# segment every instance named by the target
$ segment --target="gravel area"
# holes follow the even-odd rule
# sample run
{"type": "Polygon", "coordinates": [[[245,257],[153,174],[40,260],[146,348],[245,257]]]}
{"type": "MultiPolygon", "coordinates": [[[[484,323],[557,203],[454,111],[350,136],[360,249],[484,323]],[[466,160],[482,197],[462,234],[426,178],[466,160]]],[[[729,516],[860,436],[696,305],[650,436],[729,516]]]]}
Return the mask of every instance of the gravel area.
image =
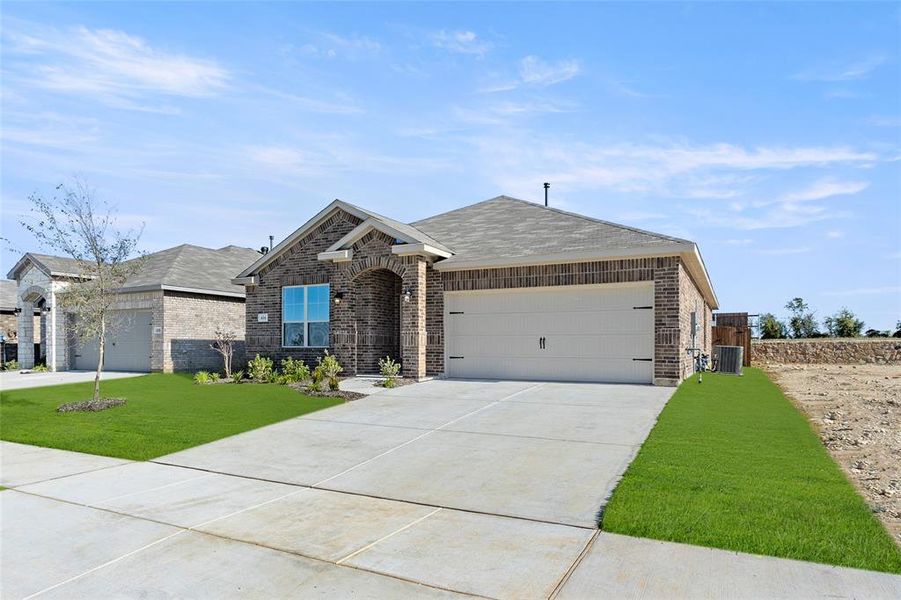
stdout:
{"type": "Polygon", "coordinates": [[[811,419],[828,449],[901,547],[901,365],[789,365],[765,366],[774,379],[811,419]]]}

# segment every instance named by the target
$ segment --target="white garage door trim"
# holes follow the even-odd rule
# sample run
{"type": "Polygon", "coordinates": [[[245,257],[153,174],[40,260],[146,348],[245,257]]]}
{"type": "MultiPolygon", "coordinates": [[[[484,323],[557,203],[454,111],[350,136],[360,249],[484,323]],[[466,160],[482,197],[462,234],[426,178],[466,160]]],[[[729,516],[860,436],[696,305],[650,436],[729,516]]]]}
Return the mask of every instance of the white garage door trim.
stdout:
{"type": "MultiPolygon", "coordinates": [[[[116,316],[112,319],[115,323],[107,336],[105,351],[104,370],[113,371],[147,372],[151,371],[152,334],[152,312],[148,310],[124,310],[116,312],[116,316]]],[[[80,370],[91,370],[96,369],[99,352],[97,342],[93,341],[76,345],[72,363],[74,368],[80,370]]]]}
{"type": "Polygon", "coordinates": [[[654,368],[654,282],[633,283],[563,286],[446,292],[444,299],[444,356],[447,376],[465,378],[652,383],[654,368]]]}

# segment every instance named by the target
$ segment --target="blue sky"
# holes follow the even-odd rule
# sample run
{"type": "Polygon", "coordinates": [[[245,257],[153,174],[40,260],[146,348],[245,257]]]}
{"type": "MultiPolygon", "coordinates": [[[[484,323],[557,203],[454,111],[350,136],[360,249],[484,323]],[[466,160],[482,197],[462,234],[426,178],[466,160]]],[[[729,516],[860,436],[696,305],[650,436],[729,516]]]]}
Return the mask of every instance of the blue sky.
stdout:
{"type": "MultiPolygon", "coordinates": [[[[148,252],[187,242],[216,248],[231,243],[256,247],[287,235],[333,198],[340,198],[408,222],[501,194],[540,201],[542,181],[551,181],[551,203],[557,207],[698,241],[724,310],[777,311],[793,296],[804,296],[821,318],[847,304],[872,327],[889,328],[901,317],[901,107],[901,10],[893,3],[813,4],[392,4],[6,3],[2,7],[2,232],[21,249],[36,249],[17,224],[31,194],[79,174],[117,207],[122,225],[147,224],[141,246],[148,252]]],[[[4,248],[4,272],[17,257],[4,248]]]]}

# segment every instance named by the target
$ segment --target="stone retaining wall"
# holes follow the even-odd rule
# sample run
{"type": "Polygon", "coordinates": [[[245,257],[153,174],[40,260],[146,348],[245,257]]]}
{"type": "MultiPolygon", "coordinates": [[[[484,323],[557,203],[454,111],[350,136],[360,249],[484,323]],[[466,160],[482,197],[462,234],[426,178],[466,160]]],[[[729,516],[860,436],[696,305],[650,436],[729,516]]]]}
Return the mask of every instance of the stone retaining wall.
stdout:
{"type": "Polygon", "coordinates": [[[836,364],[901,363],[901,338],[861,339],[831,339],[822,338],[809,340],[753,340],[752,345],[752,359],[755,364],[770,363],[836,364]]]}

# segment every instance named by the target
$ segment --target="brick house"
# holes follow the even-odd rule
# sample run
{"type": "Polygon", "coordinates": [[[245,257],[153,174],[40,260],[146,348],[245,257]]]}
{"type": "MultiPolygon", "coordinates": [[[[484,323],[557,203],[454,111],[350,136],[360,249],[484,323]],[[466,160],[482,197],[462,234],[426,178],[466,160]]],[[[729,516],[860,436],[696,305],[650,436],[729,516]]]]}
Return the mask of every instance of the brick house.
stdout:
{"type": "Polygon", "coordinates": [[[279,359],[290,356],[312,361],[328,349],[350,373],[375,373],[379,357],[389,356],[402,362],[404,375],[418,379],[431,376],[676,384],[692,372],[690,347],[710,352],[711,313],[718,303],[696,243],[615,224],[502,196],[406,225],[337,199],[238,275],[234,282],[246,286],[246,352],[279,359]]]}
{"type": "MultiPolygon", "coordinates": [[[[144,256],[140,269],[121,290],[116,309],[115,325],[108,335],[105,362],[106,370],[136,371],[221,370],[221,357],[209,347],[217,329],[234,331],[238,337],[237,359],[243,359],[244,320],[244,287],[230,282],[235,274],[260,257],[260,252],[235,246],[211,249],[186,244],[144,256]]],[[[30,368],[37,362],[44,362],[52,370],[95,369],[98,358],[96,343],[79,343],[72,334],[72,323],[77,316],[59,309],[58,296],[74,281],[81,280],[79,262],[68,258],[26,252],[7,275],[14,280],[18,339],[18,359],[21,368],[30,368]],[[39,327],[42,334],[41,357],[35,357],[33,344],[39,327]],[[32,320],[26,317],[33,312],[41,316],[32,320]]]]}

